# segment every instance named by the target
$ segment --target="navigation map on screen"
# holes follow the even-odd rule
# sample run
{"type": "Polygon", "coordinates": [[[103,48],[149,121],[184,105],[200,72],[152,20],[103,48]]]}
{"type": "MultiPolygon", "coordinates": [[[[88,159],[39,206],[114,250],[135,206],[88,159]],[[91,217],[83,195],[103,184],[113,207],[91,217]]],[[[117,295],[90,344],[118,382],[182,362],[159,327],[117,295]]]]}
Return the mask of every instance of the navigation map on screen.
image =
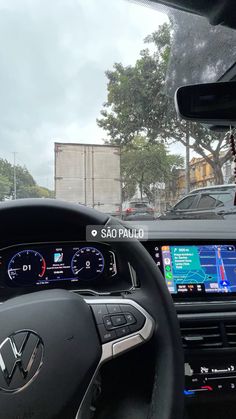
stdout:
{"type": "Polygon", "coordinates": [[[236,248],[232,245],[202,245],[198,246],[184,245],[178,246],[162,246],[161,249],[164,274],[170,293],[213,293],[236,292],[236,248]]]}

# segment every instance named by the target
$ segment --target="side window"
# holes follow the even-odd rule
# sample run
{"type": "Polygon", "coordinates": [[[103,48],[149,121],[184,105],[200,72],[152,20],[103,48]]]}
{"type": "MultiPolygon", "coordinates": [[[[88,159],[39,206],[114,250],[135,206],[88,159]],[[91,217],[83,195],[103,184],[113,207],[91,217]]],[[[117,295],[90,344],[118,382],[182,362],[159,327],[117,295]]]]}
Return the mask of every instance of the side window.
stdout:
{"type": "Polygon", "coordinates": [[[205,195],[201,195],[198,205],[198,209],[211,209],[216,207],[218,201],[217,198],[217,194],[203,194],[205,195]]]}
{"type": "Polygon", "coordinates": [[[197,195],[188,195],[190,196],[186,197],[177,204],[175,205],[174,210],[183,210],[190,209],[190,208],[192,205],[195,199],[195,196],[197,195]]]}
{"type": "Polygon", "coordinates": [[[220,206],[224,206],[224,204],[229,203],[227,202],[233,201],[232,196],[230,193],[222,193],[217,196],[217,202],[216,206],[218,207],[220,206]]]}

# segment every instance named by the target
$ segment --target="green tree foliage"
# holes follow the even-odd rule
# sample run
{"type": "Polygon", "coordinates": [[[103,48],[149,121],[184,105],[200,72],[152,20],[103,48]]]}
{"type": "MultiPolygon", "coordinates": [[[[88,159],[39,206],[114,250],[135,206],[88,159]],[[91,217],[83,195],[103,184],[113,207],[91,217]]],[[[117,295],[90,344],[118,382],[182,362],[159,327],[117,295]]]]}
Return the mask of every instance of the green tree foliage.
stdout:
{"type": "Polygon", "coordinates": [[[223,183],[222,166],[230,157],[230,152],[226,150],[226,143],[224,134],[211,132],[201,124],[187,123],[178,119],[174,108],[174,101],[166,95],[166,77],[171,46],[175,34],[170,24],[165,23],[154,33],[145,38],[147,44],[153,43],[156,51],[152,52],[148,48],[142,51],[134,66],[124,66],[120,63],[114,63],[113,70],[105,72],[108,80],[107,89],[107,100],[101,111],[101,118],[97,120],[98,125],[106,131],[109,137],[109,143],[124,145],[131,144],[137,135],[145,135],[150,143],[156,143],[164,141],[172,142],[177,141],[186,146],[187,138],[190,137],[190,148],[204,158],[212,167],[216,183],[223,183]]]}
{"type": "MultiPolygon", "coordinates": [[[[29,198],[33,197],[40,198],[42,197],[47,198],[53,197],[53,192],[45,188],[38,185],[33,178],[26,168],[19,165],[17,165],[15,169],[16,171],[16,182],[17,198],[29,198]]],[[[12,199],[14,192],[14,169],[13,165],[6,160],[0,158],[0,200],[12,199]]]]}
{"type": "Polygon", "coordinates": [[[132,145],[128,144],[122,148],[121,159],[122,185],[123,183],[123,200],[128,200],[132,198],[138,187],[142,199],[145,195],[151,202],[155,202],[155,198],[160,184],[169,180],[172,175],[172,169],[175,167],[181,167],[183,164],[183,158],[178,155],[170,155],[167,150],[165,145],[160,143],[152,144],[144,137],[138,136],[133,139],[132,145]]]}
{"type": "Polygon", "coordinates": [[[11,183],[8,178],[8,177],[1,174],[0,175],[0,201],[5,200],[5,198],[9,197],[10,196],[11,188],[11,183]]]}

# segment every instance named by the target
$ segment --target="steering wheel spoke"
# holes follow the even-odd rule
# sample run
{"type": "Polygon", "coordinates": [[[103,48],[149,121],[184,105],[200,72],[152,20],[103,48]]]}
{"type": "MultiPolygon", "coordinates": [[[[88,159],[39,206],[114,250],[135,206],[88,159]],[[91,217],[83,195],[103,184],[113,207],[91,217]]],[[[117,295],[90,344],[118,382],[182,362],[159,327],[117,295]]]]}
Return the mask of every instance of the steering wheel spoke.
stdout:
{"type": "Polygon", "coordinates": [[[155,322],[149,313],[137,303],[131,299],[113,298],[89,298],[85,300],[91,307],[102,346],[102,355],[100,363],[102,363],[148,341],[152,337],[155,326],[155,322]]]}

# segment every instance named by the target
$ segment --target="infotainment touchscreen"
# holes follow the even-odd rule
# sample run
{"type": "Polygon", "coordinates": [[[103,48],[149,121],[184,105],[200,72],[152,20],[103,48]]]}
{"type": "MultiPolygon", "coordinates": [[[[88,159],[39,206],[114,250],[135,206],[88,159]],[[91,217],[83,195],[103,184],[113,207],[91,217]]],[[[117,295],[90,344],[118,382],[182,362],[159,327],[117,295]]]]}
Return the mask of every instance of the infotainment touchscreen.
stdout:
{"type": "Polygon", "coordinates": [[[234,245],[221,244],[219,245],[204,245],[195,246],[191,245],[166,245],[160,246],[159,261],[160,258],[164,276],[169,290],[172,294],[182,294],[217,293],[229,293],[236,292],[236,249],[234,245]]]}

